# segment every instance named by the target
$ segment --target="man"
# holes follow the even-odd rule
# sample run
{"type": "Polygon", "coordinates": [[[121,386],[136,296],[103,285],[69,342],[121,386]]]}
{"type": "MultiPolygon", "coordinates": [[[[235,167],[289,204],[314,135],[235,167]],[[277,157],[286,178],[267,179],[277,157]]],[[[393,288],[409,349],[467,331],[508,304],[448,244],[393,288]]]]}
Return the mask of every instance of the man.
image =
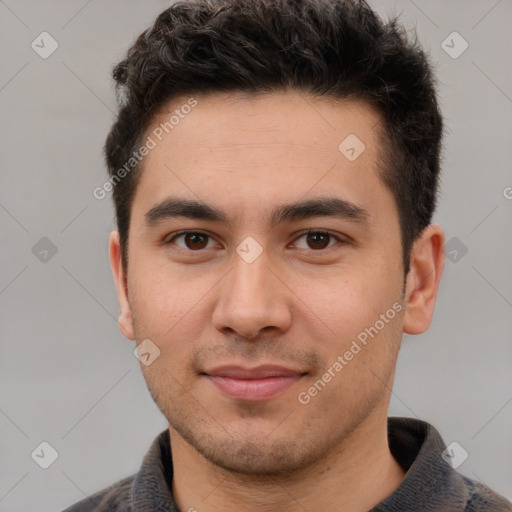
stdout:
{"type": "Polygon", "coordinates": [[[144,378],[154,399],[170,426],[155,439],[138,473],[70,507],[67,511],[347,511],[512,511],[510,503],[490,489],[457,473],[441,456],[446,447],[435,428],[422,420],[386,418],[402,334],[420,334],[430,326],[444,263],[442,227],[430,224],[436,203],[442,129],[431,68],[425,54],[394,21],[384,24],[364,2],[335,0],[192,0],[175,3],[141,36],[114,70],[119,92],[119,112],[105,146],[118,227],[110,239],[110,256],[121,308],[119,324],[125,337],[136,340],[144,378]]]}

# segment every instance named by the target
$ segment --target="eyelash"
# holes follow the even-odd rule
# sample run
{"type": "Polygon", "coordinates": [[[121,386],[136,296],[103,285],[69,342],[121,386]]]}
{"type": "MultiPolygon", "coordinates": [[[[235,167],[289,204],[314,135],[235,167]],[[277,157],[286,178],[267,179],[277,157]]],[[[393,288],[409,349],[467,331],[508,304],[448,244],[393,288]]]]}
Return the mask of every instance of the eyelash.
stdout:
{"type": "MultiPolygon", "coordinates": [[[[343,239],[332,232],[327,230],[318,230],[310,229],[298,234],[297,238],[294,241],[311,234],[323,234],[328,235],[333,238],[339,243],[344,244],[348,244],[347,240],[343,239]]],[[[188,234],[198,234],[210,238],[214,238],[207,233],[201,231],[187,230],[182,230],[173,235],[169,240],[164,240],[163,246],[171,245],[178,237],[188,234]]],[[[325,252],[329,250],[334,248],[336,246],[332,246],[322,249],[309,249],[310,252],[316,253],[325,252]]],[[[206,249],[195,250],[185,249],[180,247],[178,248],[191,253],[200,253],[206,249]]]]}

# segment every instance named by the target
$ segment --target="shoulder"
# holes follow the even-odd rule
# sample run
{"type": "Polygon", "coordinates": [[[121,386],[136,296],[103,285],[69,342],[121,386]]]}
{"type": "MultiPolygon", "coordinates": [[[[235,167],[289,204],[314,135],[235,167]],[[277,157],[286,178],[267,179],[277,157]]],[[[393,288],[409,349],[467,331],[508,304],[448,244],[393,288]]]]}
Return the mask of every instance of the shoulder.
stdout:
{"type": "Polygon", "coordinates": [[[478,482],[474,481],[463,475],[460,475],[466,487],[468,494],[468,498],[465,510],[465,512],[512,512],[512,503],[488,487],[478,482]]]}
{"type": "Polygon", "coordinates": [[[388,436],[390,451],[406,473],[398,488],[374,509],[374,512],[403,511],[423,511],[427,510],[461,512],[512,512],[512,503],[490,488],[458,472],[443,456],[447,448],[440,434],[434,426],[424,421],[416,419],[390,417],[388,421],[388,436]]]}
{"type": "Polygon", "coordinates": [[[131,512],[131,489],[135,474],[119,481],[108,487],[78,502],[62,511],[63,512],[101,512],[105,511],[114,512],[131,512]]]}

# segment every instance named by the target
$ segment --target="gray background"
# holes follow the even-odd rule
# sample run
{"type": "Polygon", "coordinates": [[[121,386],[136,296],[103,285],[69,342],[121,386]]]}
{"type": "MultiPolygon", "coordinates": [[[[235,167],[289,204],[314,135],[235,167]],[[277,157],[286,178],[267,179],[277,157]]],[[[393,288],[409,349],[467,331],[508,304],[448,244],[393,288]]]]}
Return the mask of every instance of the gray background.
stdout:
{"type": "MultiPolygon", "coordinates": [[[[113,117],[114,95],[110,78],[111,68],[135,38],[169,2],[160,1],[24,1],[0,0],[1,52],[0,104],[2,184],[0,190],[1,252],[0,463],[0,511],[56,511],[136,471],[147,448],[166,423],[149,396],[133,351],[135,343],[124,339],[117,328],[118,304],[108,263],[107,238],[114,225],[110,198],[95,200],[91,191],[106,180],[101,149],[113,117]],[[48,442],[58,451],[58,459],[45,471],[30,456],[43,440],[48,442]],[[44,60],[30,46],[42,31],[49,32],[60,47],[44,60]],[[48,241],[33,248],[43,236],[51,240],[58,252],[41,253],[48,241]]],[[[442,195],[435,221],[445,228],[453,261],[447,260],[432,328],[421,336],[405,336],[389,414],[425,418],[437,427],[447,443],[457,441],[470,455],[458,470],[512,499],[512,343],[512,242],[511,238],[512,178],[510,167],[512,157],[511,0],[414,1],[372,2],[379,13],[400,14],[407,27],[416,27],[420,38],[436,63],[447,130],[442,195]],[[455,30],[469,43],[469,48],[456,59],[448,55],[440,44],[455,30]]],[[[452,53],[461,49],[461,39],[448,40],[452,53]]]]}

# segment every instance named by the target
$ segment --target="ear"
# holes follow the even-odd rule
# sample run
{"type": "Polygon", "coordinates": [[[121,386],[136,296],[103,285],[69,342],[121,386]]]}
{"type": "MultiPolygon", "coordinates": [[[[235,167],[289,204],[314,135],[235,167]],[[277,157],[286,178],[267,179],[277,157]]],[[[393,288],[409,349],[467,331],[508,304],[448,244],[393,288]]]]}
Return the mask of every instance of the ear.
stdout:
{"type": "Polygon", "coordinates": [[[415,241],[411,253],[410,270],[407,276],[403,330],[406,334],[419,334],[425,332],[431,324],[436,300],[445,260],[444,247],[445,235],[440,225],[429,225],[423,231],[419,238],[415,241]]]}
{"type": "Polygon", "coordinates": [[[120,307],[120,313],[118,321],[120,330],[125,337],[129,339],[135,339],[134,332],[133,322],[130,305],[128,300],[127,281],[125,272],[122,261],[122,254],[119,233],[118,231],[112,231],[110,235],[109,242],[110,262],[117,290],[120,307]]]}

